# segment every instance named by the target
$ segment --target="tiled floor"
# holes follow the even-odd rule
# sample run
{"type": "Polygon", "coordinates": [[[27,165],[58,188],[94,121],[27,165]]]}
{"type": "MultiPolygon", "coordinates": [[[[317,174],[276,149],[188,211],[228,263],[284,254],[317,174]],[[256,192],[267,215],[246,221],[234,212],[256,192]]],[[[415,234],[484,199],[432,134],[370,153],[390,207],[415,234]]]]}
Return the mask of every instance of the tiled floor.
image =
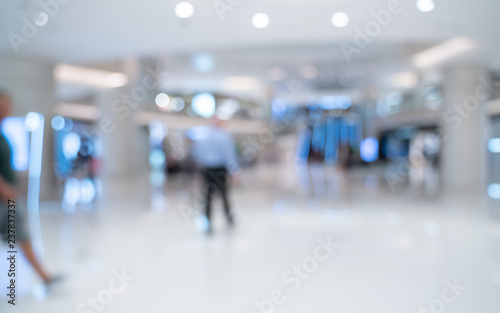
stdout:
{"type": "MultiPolygon", "coordinates": [[[[106,195],[95,208],[78,208],[74,213],[63,213],[58,204],[42,204],[41,223],[46,263],[52,271],[66,274],[66,280],[45,297],[38,291],[30,269],[20,261],[19,303],[14,307],[6,305],[7,298],[1,298],[0,311],[7,312],[40,313],[101,312],[194,312],[233,313],[269,312],[272,305],[276,312],[304,313],[343,312],[414,312],[431,307],[428,312],[481,313],[500,313],[500,204],[478,196],[460,195],[427,198],[411,192],[393,192],[374,185],[372,176],[369,188],[364,185],[366,174],[354,174],[343,177],[327,171],[307,188],[287,176],[265,171],[246,175],[233,191],[232,198],[238,217],[237,225],[232,229],[225,224],[220,209],[216,210],[214,235],[208,237],[196,231],[198,200],[189,177],[168,180],[165,210],[151,210],[147,180],[137,180],[119,183],[104,189],[106,195]],[[328,247],[328,240],[340,246],[328,247]]],[[[5,263],[1,263],[0,275],[5,272],[5,263]]]]}

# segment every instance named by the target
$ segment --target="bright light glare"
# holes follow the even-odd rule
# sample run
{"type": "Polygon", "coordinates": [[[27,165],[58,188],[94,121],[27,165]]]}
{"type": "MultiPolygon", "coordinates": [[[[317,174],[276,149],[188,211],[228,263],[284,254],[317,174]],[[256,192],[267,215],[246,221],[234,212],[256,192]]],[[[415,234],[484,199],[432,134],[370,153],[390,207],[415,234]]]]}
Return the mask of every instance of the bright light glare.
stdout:
{"type": "Polygon", "coordinates": [[[490,152],[495,153],[500,153],[500,138],[493,138],[495,139],[490,139],[488,143],[488,148],[490,152]]]}
{"type": "Polygon", "coordinates": [[[112,73],[114,74],[109,74],[107,78],[107,83],[109,87],[114,88],[124,86],[128,83],[128,78],[126,74],[122,73],[112,73]]]}
{"type": "Polygon", "coordinates": [[[324,96],[320,98],[318,102],[320,107],[323,109],[327,110],[334,109],[338,108],[337,103],[337,96],[333,95],[329,96],[324,96]]]}
{"type": "Polygon", "coordinates": [[[78,179],[74,178],[69,178],[65,183],[63,199],[63,206],[66,212],[72,212],[74,209],[74,207],[80,200],[81,191],[80,186],[80,182],[78,179]]]}
{"type": "Polygon", "coordinates": [[[149,162],[152,168],[155,169],[162,169],[165,164],[165,154],[163,151],[156,149],[151,152],[149,158],[149,162]]]}
{"type": "Polygon", "coordinates": [[[420,67],[428,67],[436,65],[442,62],[446,61],[463,54],[469,53],[479,48],[476,42],[469,38],[462,37],[458,37],[449,40],[438,45],[430,48],[413,56],[412,60],[415,66],[420,67]]]}
{"type": "Polygon", "coordinates": [[[352,101],[350,97],[346,95],[345,95],[338,97],[337,101],[339,108],[343,109],[347,109],[351,107],[352,101]]]}
{"type": "Polygon", "coordinates": [[[334,26],[340,28],[342,28],[348,25],[349,21],[349,18],[347,14],[343,12],[336,12],[332,17],[331,21],[334,26]]]}
{"type": "Polygon", "coordinates": [[[165,138],[166,134],[166,130],[163,123],[159,121],[154,121],[149,124],[149,139],[151,144],[154,145],[160,145],[163,141],[165,138]]]}
{"type": "Polygon", "coordinates": [[[127,75],[123,73],[117,73],[96,69],[63,64],[58,64],[54,70],[54,76],[58,82],[77,84],[88,86],[105,87],[109,88],[118,87],[123,84],[126,84],[125,80],[128,81],[127,75]]]}
{"type": "Polygon", "coordinates": [[[217,108],[216,114],[217,118],[221,119],[222,120],[228,120],[232,118],[235,113],[239,110],[240,106],[239,102],[237,100],[233,99],[228,99],[223,102],[222,105],[217,108]]]}
{"type": "Polygon", "coordinates": [[[269,16],[263,13],[257,13],[259,14],[255,14],[252,19],[252,23],[254,27],[259,29],[263,29],[269,26],[270,22],[270,20],[269,16]]]}
{"type": "Polygon", "coordinates": [[[194,97],[192,101],[192,105],[191,105],[195,113],[201,116],[206,118],[210,118],[214,115],[215,111],[215,99],[213,95],[209,93],[200,93],[194,97]]]}
{"type": "Polygon", "coordinates": [[[177,17],[185,19],[186,18],[190,18],[194,13],[194,8],[192,4],[188,2],[181,2],[177,4],[175,8],[175,13],[177,17]]]}
{"type": "Polygon", "coordinates": [[[487,190],[488,196],[494,199],[499,199],[500,201],[500,184],[490,184],[487,190]]]}
{"type": "Polygon", "coordinates": [[[249,76],[235,76],[233,77],[229,77],[223,80],[222,85],[225,90],[232,91],[257,91],[261,88],[259,80],[253,77],[249,76]]]}
{"type": "Polygon", "coordinates": [[[370,137],[363,140],[360,145],[360,155],[363,161],[368,162],[373,162],[377,160],[379,156],[379,143],[377,138],[373,137],[370,137]]]}
{"type": "Polygon", "coordinates": [[[156,96],[155,101],[156,105],[160,108],[167,108],[170,102],[170,99],[168,95],[164,93],[161,93],[156,96]]]}
{"type": "Polygon", "coordinates": [[[347,109],[351,107],[352,103],[352,101],[350,97],[346,95],[337,96],[335,95],[327,95],[329,96],[324,96],[320,98],[318,102],[320,107],[323,109],[328,110],[341,108],[339,109],[347,109]]]}
{"type": "Polygon", "coordinates": [[[51,125],[54,130],[59,131],[63,130],[65,126],[65,119],[62,117],[58,115],[56,116],[54,116],[51,122],[51,125]]]}
{"type": "Polygon", "coordinates": [[[79,199],[82,204],[87,205],[91,203],[95,199],[96,193],[96,189],[93,183],[90,179],[86,178],[80,182],[80,199],[79,199]]]}
{"type": "Polygon", "coordinates": [[[416,6],[418,10],[425,13],[434,10],[435,6],[434,2],[431,0],[419,0],[416,2],[416,6]]]}
{"type": "Polygon", "coordinates": [[[64,137],[62,145],[63,151],[64,156],[68,159],[72,160],[76,158],[80,149],[81,145],[81,139],[79,135],[77,133],[71,132],[64,137]]]}
{"type": "Polygon", "coordinates": [[[11,160],[12,167],[17,171],[24,171],[28,169],[29,163],[29,151],[30,141],[28,133],[25,131],[24,126],[25,122],[23,117],[6,117],[2,122],[0,126],[1,133],[7,140],[10,146],[12,151],[11,160]]]}
{"type": "Polygon", "coordinates": [[[192,59],[192,66],[198,71],[203,73],[207,73],[212,72],[215,68],[215,60],[211,54],[207,53],[197,53],[192,59]]]}
{"type": "Polygon", "coordinates": [[[416,73],[412,72],[404,72],[393,75],[391,79],[394,86],[398,87],[411,88],[415,87],[418,83],[418,76],[416,73]]]}
{"type": "Polygon", "coordinates": [[[209,230],[210,228],[210,223],[206,216],[205,216],[201,214],[195,219],[195,226],[197,230],[201,232],[205,232],[209,230]]]}
{"type": "Polygon", "coordinates": [[[41,114],[34,112],[30,112],[26,115],[25,122],[25,129],[30,132],[36,131],[39,126],[40,126],[41,120],[41,114]]]}

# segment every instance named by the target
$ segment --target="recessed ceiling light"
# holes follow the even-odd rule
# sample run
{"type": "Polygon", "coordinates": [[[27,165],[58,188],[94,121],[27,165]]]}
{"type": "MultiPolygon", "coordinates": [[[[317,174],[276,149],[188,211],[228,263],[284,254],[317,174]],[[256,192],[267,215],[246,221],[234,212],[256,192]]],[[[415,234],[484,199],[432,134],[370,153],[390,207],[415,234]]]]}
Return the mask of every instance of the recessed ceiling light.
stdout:
{"type": "Polygon", "coordinates": [[[216,102],[214,96],[210,93],[201,93],[199,94],[198,94],[193,97],[191,106],[193,110],[196,114],[206,118],[211,118],[215,113],[216,106],[216,102]]]}
{"type": "Polygon", "coordinates": [[[165,108],[169,105],[170,101],[170,99],[168,95],[164,93],[161,93],[157,95],[155,99],[156,105],[160,108],[164,109],[165,108]]]}
{"type": "Polygon", "coordinates": [[[343,12],[336,12],[332,17],[331,21],[334,26],[340,28],[347,26],[349,22],[349,18],[347,14],[343,12]]]}
{"type": "Polygon", "coordinates": [[[420,67],[429,67],[434,66],[451,59],[452,58],[465,55],[465,54],[470,53],[478,49],[478,44],[470,38],[462,37],[458,37],[449,40],[438,45],[430,48],[413,56],[413,62],[415,66],[420,67]]]}
{"type": "Polygon", "coordinates": [[[418,10],[425,13],[434,10],[435,6],[434,2],[431,0],[419,0],[416,2],[416,6],[418,10]]]}
{"type": "Polygon", "coordinates": [[[269,16],[263,13],[259,13],[255,15],[254,15],[252,19],[252,22],[253,26],[259,29],[262,29],[268,27],[270,23],[270,19],[269,16]]]}
{"type": "Polygon", "coordinates": [[[186,18],[190,18],[194,13],[194,8],[192,4],[188,2],[181,2],[177,4],[175,8],[175,13],[177,17],[185,19],[186,18]]]}
{"type": "Polygon", "coordinates": [[[127,84],[128,82],[128,78],[126,74],[122,73],[112,73],[114,74],[109,74],[107,78],[107,82],[108,86],[114,88],[123,86],[127,84]]]}

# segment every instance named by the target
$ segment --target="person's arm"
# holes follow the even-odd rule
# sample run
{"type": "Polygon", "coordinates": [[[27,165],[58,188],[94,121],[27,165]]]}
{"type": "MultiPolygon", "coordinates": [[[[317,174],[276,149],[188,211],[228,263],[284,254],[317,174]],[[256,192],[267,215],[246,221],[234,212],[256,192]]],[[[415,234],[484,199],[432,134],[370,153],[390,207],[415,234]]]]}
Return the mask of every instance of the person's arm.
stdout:
{"type": "Polygon", "coordinates": [[[237,153],[236,152],[236,146],[235,141],[233,136],[229,135],[228,138],[228,142],[226,146],[226,152],[227,168],[230,174],[237,174],[240,170],[237,153]]]}
{"type": "Polygon", "coordinates": [[[0,198],[5,201],[11,200],[15,200],[17,197],[17,191],[14,186],[13,186],[6,181],[1,177],[0,178],[0,198]]]}

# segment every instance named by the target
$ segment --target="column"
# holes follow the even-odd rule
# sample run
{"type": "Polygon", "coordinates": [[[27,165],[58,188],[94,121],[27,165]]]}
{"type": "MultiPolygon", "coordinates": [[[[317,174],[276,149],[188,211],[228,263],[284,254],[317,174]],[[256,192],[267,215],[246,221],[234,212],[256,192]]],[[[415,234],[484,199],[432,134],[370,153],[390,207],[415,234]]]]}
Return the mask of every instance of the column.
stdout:
{"type": "Polygon", "coordinates": [[[486,187],[486,166],[487,126],[486,105],[491,89],[489,77],[484,67],[477,65],[464,65],[447,68],[444,72],[444,80],[443,84],[445,103],[442,119],[442,128],[443,150],[441,163],[443,183],[446,191],[456,192],[479,193],[484,192],[486,187]]]}
{"type": "Polygon", "coordinates": [[[103,136],[104,179],[111,180],[136,177],[136,175],[149,173],[148,162],[149,147],[147,134],[146,130],[141,129],[135,119],[136,113],[144,107],[144,104],[150,100],[152,91],[149,82],[145,84],[141,78],[142,69],[142,65],[139,61],[133,60],[128,60],[124,62],[123,71],[129,76],[129,82],[126,86],[119,88],[100,90],[97,100],[97,106],[101,107],[102,115],[99,126],[103,136]]]}

